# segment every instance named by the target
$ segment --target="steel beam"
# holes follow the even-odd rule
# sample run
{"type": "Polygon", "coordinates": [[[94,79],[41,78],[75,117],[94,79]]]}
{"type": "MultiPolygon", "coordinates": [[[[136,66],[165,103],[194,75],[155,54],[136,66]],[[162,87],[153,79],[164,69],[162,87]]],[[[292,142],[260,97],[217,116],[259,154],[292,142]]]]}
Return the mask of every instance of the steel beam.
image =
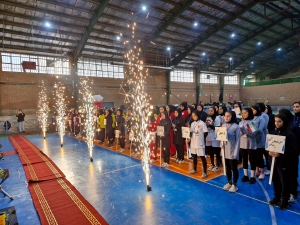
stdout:
{"type": "Polygon", "coordinates": [[[75,50],[75,60],[77,60],[81,55],[85,45],[87,42],[88,38],[89,38],[92,31],[99,18],[102,16],[103,12],[107,5],[109,1],[110,0],[104,0],[99,7],[96,12],[94,17],[93,18],[90,22],[86,30],[78,44],[75,50]]]}

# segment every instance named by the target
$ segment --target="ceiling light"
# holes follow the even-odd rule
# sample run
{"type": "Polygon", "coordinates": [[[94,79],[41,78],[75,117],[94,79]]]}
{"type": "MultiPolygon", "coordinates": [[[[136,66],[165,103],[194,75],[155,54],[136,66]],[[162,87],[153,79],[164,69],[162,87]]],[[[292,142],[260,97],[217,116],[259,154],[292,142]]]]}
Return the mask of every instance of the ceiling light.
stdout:
{"type": "Polygon", "coordinates": [[[232,58],[232,57],[230,57],[229,59],[231,62],[232,58]]]}
{"type": "Polygon", "coordinates": [[[120,36],[117,36],[116,39],[119,40],[120,40],[120,36]]]}
{"type": "Polygon", "coordinates": [[[170,51],[172,49],[169,47],[167,47],[167,50],[170,51]]]}
{"type": "Polygon", "coordinates": [[[145,11],[146,11],[147,7],[146,6],[142,6],[142,10],[145,11]]]}
{"type": "Polygon", "coordinates": [[[254,63],[252,60],[251,64],[255,64],[254,63]]]}
{"type": "Polygon", "coordinates": [[[261,45],[261,42],[258,42],[257,45],[261,45]]]}
{"type": "Polygon", "coordinates": [[[199,24],[196,22],[195,21],[194,26],[197,26],[199,24]]]}
{"type": "Polygon", "coordinates": [[[232,32],[231,37],[235,37],[235,34],[233,33],[232,32]]]}
{"type": "Polygon", "coordinates": [[[51,25],[48,21],[47,23],[46,21],[45,26],[50,27],[51,27],[51,25]]]}
{"type": "Polygon", "coordinates": [[[278,48],[277,51],[281,51],[281,48],[278,48]]]}
{"type": "Polygon", "coordinates": [[[206,53],[204,52],[202,54],[204,57],[206,53]]]}

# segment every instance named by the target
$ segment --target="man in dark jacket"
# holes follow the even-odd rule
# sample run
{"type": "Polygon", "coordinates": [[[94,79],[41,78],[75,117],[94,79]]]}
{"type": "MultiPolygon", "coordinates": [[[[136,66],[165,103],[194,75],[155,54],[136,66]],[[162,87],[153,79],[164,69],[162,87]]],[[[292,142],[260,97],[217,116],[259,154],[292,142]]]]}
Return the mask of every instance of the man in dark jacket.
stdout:
{"type": "Polygon", "coordinates": [[[25,112],[24,114],[20,108],[16,116],[18,118],[17,120],[19,127],[19,133],[23,133],[21,132],[25,133],[24,124],[25,112]]]}

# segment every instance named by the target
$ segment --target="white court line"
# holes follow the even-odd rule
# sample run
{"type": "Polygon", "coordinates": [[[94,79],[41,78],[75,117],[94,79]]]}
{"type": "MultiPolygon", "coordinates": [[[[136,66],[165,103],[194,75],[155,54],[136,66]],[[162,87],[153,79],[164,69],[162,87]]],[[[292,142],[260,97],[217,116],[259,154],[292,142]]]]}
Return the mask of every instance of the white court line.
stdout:
{"type": "MultiPolygon", "coordinates": [[[[269,205],[271,215],[272,221],[272,225],[277,225],[276,217],[274,209],[275,208],[271,205],[269,205]]],[[[268,202],[270,201],[270,198],[265,188],[261,182],[260,183],[259,179],[256,179],[258,183],[262,189],[265,195],[268,202]]]]}
{"type": "Polygon", "coordinates": [[[134,165],[132,166],[127,167],[114,170],[103,173],[100,174],[106,174],[111,173],[125,169],[130,168],[136,167],[141,165],[134,165]]]}
{"type": "MultiPolygon", "coordinates": [[[[266,204],[268,204],[267,202],[254,198],[250,196],[248,196],[244,194],[236,192],[235,193],[237,194],[253,200],[266,204]]],[[[208,184],[215,187],[222,189],[222,187],[218,186],[217,185],[206,182],[202,182],[208,184]]],[[[300,213],[290,210],[286,209],[285,211],[288,211],[295,214],[300,215],[300,213]]]]}

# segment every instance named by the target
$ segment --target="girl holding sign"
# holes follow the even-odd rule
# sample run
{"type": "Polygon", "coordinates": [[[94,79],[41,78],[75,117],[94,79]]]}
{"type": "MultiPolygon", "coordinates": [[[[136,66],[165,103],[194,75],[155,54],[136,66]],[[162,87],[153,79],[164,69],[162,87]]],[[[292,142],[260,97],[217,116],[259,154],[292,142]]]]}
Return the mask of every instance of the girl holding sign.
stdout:
{"type": "Polygon", "coordinates": [[[270,133],[275,135],[286,136],[284,154],[282,154],[275,152],[269,152],[270,157],[275,157],[275,162],[273,170],[273,177],[272,177],[274,193],[274,198],[268,203],[271,205],[279,205],[278,207],[281,209],[286,209],[289,205],[290,192],[291,188],[291,183],[290,176],[292,172],[293,168],[293,162],[296,157],[298,157],[297,149],[298,145],[295,135],[290,131],[288,129],[288,124],[286,116],[283,114],[279,114],[275,116],[275,124],[276,130],[270,133]],[[282,199],[282,201],[279,200],[282,199]]]}
{"type": "Polygon", "coordinates": [[[224,150],[226,173],[227,178],[228,182],[223,188],[223,190],[227,190],[232,193],[237,191],[238,190],[237,183],[239,175],[238,170],[238,163],[240,147],[240,131],[239,127],[236,123],[236,115],[234,111],[230,111],[225,113],[225,124],[222,125],[222,127],[226,127],[227,133],[227,139],[229,140],[224,143],[224,150]]]}
{"type": "Polygon", "coordinates": [[[183,137],[182,139],[182,128],[185,124],[185,120],[182,117],[182,113],[180,109],[176,109],[174,113],[175,114],[175,118],[172,122],[173,132],[174,130],[174,136],[173,141],[175,145],[177,152],[177,156],[176,163],[180,164],[183,163],[184,163],[184,144],[185,142],[183,137]]]}
{"type": "Polygon", "coordinates": [[[164,161],[163,165],[161,166],[166,168],[169,166],[170,152],[170,133],[172,125],[170,119],[169,119],[167,111],[165,111],[161,113],[161,120],[159,126],[163,126],[164,128],[164,135],[160,137],[160,138],[162,145],[161,147],[163,151],[164,161]]]}
{"type": "Polygon", "coordinates": [[[257,143],[255,138],[256,134],[254,118],[253,111],[249,108],[245,108],[242,110],[242,114],[243,120],[239,123],[240,131],[241,131],[240,136],[241,134],[240,141],[240,149],[242,157],[244,176],[241,180],[243,182],[247,182],[247,180],[249,184],[254,184],[256,181],[255,177],[256,163],[256,159],[257,143]],[[249,158],[251,169],[251,176],[249,180],[248,173],[248,158],[249,158]]]}
{"type": "Polygon", "coordinates": [[[191,154],[193,158],[193,163],[194,169],[188,173],[193,174],[197,172],[197,157],[200,156],[202,163],[203,167],[203,171],[202,178],[206,178],[207,176],[207,164],[205,156],[205,139],[207,135],[207,128],[204,122],[200,120],[200,116],[198,111],[193,111],[192,116],[193,122],[191,125],[190,132],[191,136],[189,140],[188,138],[187,141],[191,143],[190,144],[191,154]]]}
{"type": "Polygon", "coordinates": [[[207,117],[206,123],[208,130],[208,135],[206,139],[206,145],[209,155],[210,155],[211,165],[208,169],[214,172],[216,172],[220,170],[219,166],[221,162],[221,158],[220,153],[221,149],[220,148],[220,141],[216,140],[215,127],[220,127],[220,123],[221,123],[219,116],[217,114],[216,110],[213,106],[211,107],[210,107],[208,111],[209,117],[207,117]],[[214,155],[216,155],[216,163],[214,163],[214,155]]]}
{"type": "Polygon", "coordinates": [[[263,155],[265,150],[265,146],[267,131],[267,124],[265,123],[265,119],[262,117],[260,108],[258,105],[254,105],[251,109],[252,109],[256,126],[256,136],[255,136],[257,144],[257,159],[256,176],[261,180],[265,178],[264,169],[264,162],[263,155]]]}

